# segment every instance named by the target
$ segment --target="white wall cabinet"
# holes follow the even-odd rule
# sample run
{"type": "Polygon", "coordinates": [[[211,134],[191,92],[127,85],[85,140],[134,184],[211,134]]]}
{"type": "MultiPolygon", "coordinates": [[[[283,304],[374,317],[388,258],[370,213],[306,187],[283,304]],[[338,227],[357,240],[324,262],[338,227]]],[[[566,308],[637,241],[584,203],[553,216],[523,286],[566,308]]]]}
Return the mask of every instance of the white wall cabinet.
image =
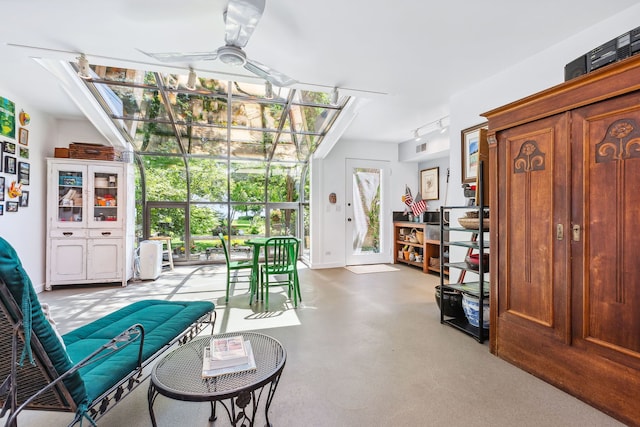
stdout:
{"type": "Polygon", "coordinates": [[[124,287],[133,275],[134,205],[133,172],[131,164],[121,162],[65,159],[48,159],[47,234],[46,290],[50,290],[56,285],[120,282],[124,287]]]}

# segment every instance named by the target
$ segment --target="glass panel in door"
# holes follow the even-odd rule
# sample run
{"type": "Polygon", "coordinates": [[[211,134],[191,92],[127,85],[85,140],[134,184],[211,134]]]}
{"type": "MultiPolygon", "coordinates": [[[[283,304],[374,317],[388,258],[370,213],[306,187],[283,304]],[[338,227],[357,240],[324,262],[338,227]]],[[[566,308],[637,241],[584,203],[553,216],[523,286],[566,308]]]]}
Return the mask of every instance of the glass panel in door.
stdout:
{"type": "Polygon", "coordinates": [[[80,226],[84,219],[83,204],[83,199],[85,179],[84,174],[85,168],[81,166],[61,165],[54,166],[58,190],[56,194],[57,202],[57,209],[55,219],[58,223],[58,227],[74,226],[72,225],[80,226]]]}
{"type": "Polygon", "coordinates": [[[388,261],[388,250],[385,239],[383,239],[383,204],[386,181],[386,172],[388,165],[384,162],[357,160],[347,160],[348,177],[347,204],[347,254],[346,261],[347,265],[376,263],[388,261]]]}

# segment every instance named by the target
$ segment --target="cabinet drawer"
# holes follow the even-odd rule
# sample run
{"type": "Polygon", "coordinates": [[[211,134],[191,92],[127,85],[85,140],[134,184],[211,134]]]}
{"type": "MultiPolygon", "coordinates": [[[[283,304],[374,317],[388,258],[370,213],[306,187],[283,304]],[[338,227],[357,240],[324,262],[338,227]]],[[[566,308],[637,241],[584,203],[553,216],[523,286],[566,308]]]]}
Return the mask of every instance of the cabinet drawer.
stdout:
{"type": "Polygon", "coordinates": [[[89,229],[89,237],[92,238],[99,238],[103,237],[107,238],[112,237],[110,238],[119,237],[123,237],[123,231],[120,229],[89,229]]]}
{"type": "Polygon", "coordinates": [[[87,229],[52,229],[50,232],[50,237],[55,238],[87,238],[87,229]]]}

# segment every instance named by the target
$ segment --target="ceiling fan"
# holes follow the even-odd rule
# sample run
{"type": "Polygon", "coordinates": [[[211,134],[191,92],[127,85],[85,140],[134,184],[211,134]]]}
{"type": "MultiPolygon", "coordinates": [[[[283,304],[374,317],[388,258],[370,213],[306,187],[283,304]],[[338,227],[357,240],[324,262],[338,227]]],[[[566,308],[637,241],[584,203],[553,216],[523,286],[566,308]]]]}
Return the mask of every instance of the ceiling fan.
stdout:
{"type": "Polygon", "coordinates": [[[267,66],[247,57],[243,50],[250,38],[264,11],[265,0],[229,0],[223,15],[225,26],[225,45],[212,52],[174,53],[152,53],[141,51],[143,53],[162,62],[174,62],[181,61],[185,62],[213,60],[218,59],[227,65],[242,66],[247,70],[277,86],[284,87],[297,83],[296,80],[267,66]]]}

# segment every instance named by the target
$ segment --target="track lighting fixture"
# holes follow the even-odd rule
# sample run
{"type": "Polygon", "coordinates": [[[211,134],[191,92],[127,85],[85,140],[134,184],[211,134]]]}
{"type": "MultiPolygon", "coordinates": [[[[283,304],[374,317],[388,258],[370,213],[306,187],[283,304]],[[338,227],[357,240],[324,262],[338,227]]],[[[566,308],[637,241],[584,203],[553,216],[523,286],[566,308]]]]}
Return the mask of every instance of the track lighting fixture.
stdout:
{"type": "Polygon", "coordinates": [[[441,118],[438,122],[438,128],[440,129],[440,133],[445,133],[447,129],[447,127],[443,125],[442,120],[441,118]]]}
{"type": "Polygon", "coordinates": [[[332,93],[331,92],[330,104],[334,106],[336,106],[338,103],[339,97],[338,88],[336,87],[334,87],[332,93]]]}
{"type": "Polygon", "coordinates": [[[82,78],[83,79],[91,79],[92,77],[90,73],[90,68],[89,63],[87,59],[84,54],[82,54],[76,59],[78,60],[77,64],[78,68],[78,76],[82,78]]]}
{"type": "Polygon", "coordinates": [[[188,80],[186,85],[186,89],[193,91],[196,90],[197,75],[193,68],[190,68],[189,71],[188,80]]]}
{"type": "Polygon", "coordinates": [[[413,130],[413,140],[418,141],[422,139],[425,136],[437,131],[441,133],[446,133],[447,127],[444,123],[445,119],[449,119],[447,115],[439,119],[425,124],[413,130]]]}
{"type": "Polygon", "coordinates": [[[273,86],[271,82],[267,81],[265,81],[265,98],[268,99],[273,99],[274,97],[273,86]]]}

